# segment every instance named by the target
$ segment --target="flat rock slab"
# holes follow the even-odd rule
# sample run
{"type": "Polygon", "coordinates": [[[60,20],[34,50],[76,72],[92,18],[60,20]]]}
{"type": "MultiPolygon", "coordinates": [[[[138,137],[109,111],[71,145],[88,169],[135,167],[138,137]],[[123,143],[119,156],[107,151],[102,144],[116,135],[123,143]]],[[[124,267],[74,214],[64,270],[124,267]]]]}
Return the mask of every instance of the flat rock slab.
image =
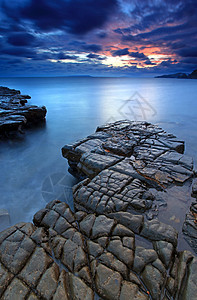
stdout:
{"type": "Polygon", "coordinates": [[[46,115],[46,110],[45,106],[41,107],[26,104],[28,99],[32,98],[27,95],[21,95],[20,91],[4,87],[0,87],[0,135],[14,131],[21,130],[23,127],[33,123],[36,123],[44,120],[46,115]]]}
{"type": "MultiPolygon", "coordinates": [[[[184,150],[184,142],[177,139],[174,135],[166,133],[163,129],[159,127],[146,122],[132,122],[127,120],[108,124],[97,128],[96,132],[88,137],[69,145],[65,145],[62,149],[62,155],[67,158],[70,166],[69,170],[72,174],[81,179],[80,183],[73,188],[74,204],[76,209],[80,209],[89,212],[108,215],[113,213],[124,212],[142,214],[146,220],[151,220],[157,216],[159,211],[162,206],[166,206],[169,200],[169,196],[178,206],[180,194],[185,195],[185,201],[189,201],[186,197],[188,189],[192,190],[192,195],[196,200],[197,191],[193,159],[183,154],[184,150]]],[[[185,238],[193,249],[197,252],[197,225],[196,227],[197,209],[192,204],[190,212],[187,216],[184,225],[184,230],[185,238]]],[[[170,232],[166,229],[161,228],[164,233],[168,232],[170,237],[170,232]]],[[[149,229],[158,226],[153,222],[149,229]]],[[[146,235],[146,227],[142,231],[142,235],[146,235]]],[[[161,234],[160,228],[158,228],[158,233],[161,234]]]]}
{"type": "MultiPolygon", "coordinates": [[[[73,189],[74,203],[75,208],[74,213],[66,203],[56,200],[52,201],[34,215],[33,223],[21,223],[11,227],[0,233],[0,299],[66,299],[85,300],[101,299],[106,300],[157,299],[174,299],[195,300],[197,295],[196,258],[190,251],[177,251],[178,235],[173,227],[160,221],[154,217],[161,204],[171,192],[177,198],[176,185],[181,189],[186,186],[191,188],[194,175],[192,159],[183,155],[184,143],[178,140],[172,135],[167,134],[160,128],[144,122],[139,123],[126,121],[106,125],[98,128],[96,133],[71,145],[66,145],[62,150],[64,156],[68,159],[70,167],[72,173],[82,179],[73,189]]],[[[186,220],[185,232],[187,237],[195,243],[196,236],[195,225],[196,204],[194,203],[186,220]]]]}
{"type": "Polygon", "coordinates": [[[154,249],[147,249],[143,247],[136,246],[137,227],[145,228],[143,217],[126,213],[107,216],[103,214],[99,215],[78,211],[74,214],[66,203],[56,200],[49,203],[46,208],[37,212],[34,217],[34,224],[28,223],[20,223],[0,233],[0,296],[1,300],[10,299],[78,299],[94,300],[92,299],[124,300],[139,299],[143,300],[150,299],[160,299],[161,295],[175,299],[195,299],[197,290],[195,270],[196,266],[196,258],[188,251],[176,252],[176,243],[177,235],[173,228],[169,227],[166,236],[160,228],[166,227],[157,220],[157,226],[146,225],[146,232],[151,232],[148,240],[153,242],[154,249]],[[183,291],[185,298],[179,298],[183,291]],[[157,233],[157,237],[154,236],[154,229],[157,233]]]}

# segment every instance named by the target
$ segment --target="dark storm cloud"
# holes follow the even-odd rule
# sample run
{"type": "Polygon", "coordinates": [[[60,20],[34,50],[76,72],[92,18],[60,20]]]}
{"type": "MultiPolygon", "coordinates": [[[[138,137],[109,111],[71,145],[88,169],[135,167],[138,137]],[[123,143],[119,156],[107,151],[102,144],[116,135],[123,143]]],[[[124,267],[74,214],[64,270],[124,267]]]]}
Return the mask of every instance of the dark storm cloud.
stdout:
{"type": "Polygon", "coordinates": [[[147,0],[135,1],[119,0],[126,5],[132,3],[131,9],[128,9],[128,14],[132,19],[133,26],[126,27],[121,28],[121,33],[129,33],[129,31],[134,33],[138,31],[147,31],[147,29],[151,29],[152,26],[156,26],[161,27],[167,24],[179,23],[183,23],[187,20],[192,22],[196,20],[196,15],[197,9],[196,0],[172,0],[174,1],[168,0],[147,0]]]}
{"type": "Polygon", "coordinates": [[[12,56],[23,57],[30,58],[34,58],[36,54],[35,50],[30,48],[12,47],[5,47],[1,49],[1,54],[6,54],[12,56]]]}
{"type": "Polygon", "coordinates": [[[86,45],[82,45],[82,49],[83,49],[87,51],[97,52],[102,51],[102,46],[97,44],[84,44],[86,45]]]}
{"type": "Polygon", "coordinates": [[[196,42],[196,47],[186,48],[180,49],[182,50],[177,51],[178,54],[183,57],[197,57],[197,40],[196,42]]]}
{"type": "Polygon", "coordinates": [[[135,52],[131,52],[130,51],[129,56],[140,59],[145,60],[147,60],[148,59],[146,55],[144,55],[144,53],[135,52]]]}
{"type": "Polygon", "coordinates": [[[113,51],[112,50],[112,55],[115,56],[121,56],[128,55],[133,58],[137,58],[139,60],[146,60],[149,58],[145,55],[143,54],[145,53],[135,52],[131,52],[130,53],[129,48],[123,48],[125,49],[121,49],[113,51]]]}
{"type": "Polygon", "coordinates": [[[160,27],[151,31],[134,35],[122,35],[122,38],[124,41],[141,42],[147,41],[152,42],[169,41],[173,40],[176,41],[182,39],[184,42],[184,38],[188,38],[190,37],[194,38],[196,36],[197,38],[197,32],[196,27],[195,27],[189,23],[184,23],[184,24],[176,26],[170,26],[160,27]]]}
{"type": "Polygon", "coordinates": [[[95,53],[91,53],[87,55],[87,58],[92,59],[100,60],[104,60],[106,58],[99,56],[101,55],[93,54],[95,53]]]}
{"type": "Polygon", "coordinates": [[[187,57],[189,58],[185,58],[181,60],[181,63],[190,64],[194,65],[194,63],[197,67],[197,57],[191,57],[193,58],[187,57]]]}
{"type": "Polygon", "coordinates": [[[101,39],[103,39],[107,37],[109,35],[105,32],[100,32],[96,35],[101,39]]]}
{"type": "Polygon", "coordinates": [[[179,71],[189,72],[196,68],[197,62],[197,7],[196,0],[98,0],[0,0],[0,72],[6,72],[6,65],[9,70],[21,71],[28,70],[28,72],[49,72],[63,72],[85,72],[98,71],[100,76],[102,72],[113,72],[117,74],[131,74],[131,72],[149,72],[149,69],[160,72],[169,70],[175,73],[179,71]],[[120,56],[128,55],[136,64],[149,66],[146,70],[128,67],[115,67],[102,65],[102,61],[108,56],[120,56]],[[151,53],[151,48],[156,54],[167,55],[158,66],[154,66],[155,59],[151,60],[143,53],[151,53]],[[166,60],[166,57],[173,57],[173,59],[166,60]]]}
{"type": "Polygon", "coordinates": [[[96,28],[102,27],[109,18],[114,11],[117,6],[117,0],[101,0],[97,1],[93,0],[47,0],[35,0],[23,1],[22,5],[20,1],[15,3],[2,0],[2,4],[4,9],[4,13],[11,19],[15,21],[18,20],[23,20],[30,21],[39,29],[45,31],[49,31],[59,29],[67,30],[74,34],[84,34],[96,28]]]}
{"type": "Polygon", "coordinates": [[[129,52],[128,48],[123,48],[125,49],[116,50],[112,52],[112,55],[115,56],[122,56],[130,54],[129,53],[129,52]]]}
{"type": "Polygon", "coordinates": [[[7,39],[8,43],[14,46],[28,46],[33,45],[35,44],[35,40],[36,40],[34,36],[30,34],[26,33],[14,33],[16,34],[11,34],[7,36],[7,39]]]}

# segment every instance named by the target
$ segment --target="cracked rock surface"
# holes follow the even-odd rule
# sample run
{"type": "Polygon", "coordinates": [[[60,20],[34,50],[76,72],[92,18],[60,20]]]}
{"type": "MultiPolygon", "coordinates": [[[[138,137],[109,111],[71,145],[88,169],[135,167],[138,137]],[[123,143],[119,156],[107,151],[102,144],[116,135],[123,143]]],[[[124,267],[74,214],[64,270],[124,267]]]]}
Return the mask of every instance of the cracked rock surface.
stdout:
{"type": "MultiPolygon", "coordinates": [[[[111,213],[127,212],[140,214],[148,220],[154,219],[162,206],[166,206],[169,198],[179,206],[179,198],[182,193],[185,202],[190,201],[186,196],[188,189],[193,197],[197,198],[197,181],[193,179],[196,176],[192,158],[183,154],[184,150],[184,142],[177,139],[174,135],[166,133],[162,128],[145,122],[118,121],[97,128],[96,132],[84,139],[69,145],[65,145],[62,149],[63,156],[68,159],[70,173],[83,180],[73,188],[74,199],[76,208],[89,212],[108,215],[111,213]]],[[[197,204],[195,201],[191,206],[189,214],[187,213],[183,227],[184,237],[197,254],[197,204]]],[[[146,233],[146,225],[143,229],[136,223],[135,232],[149,238],[151,233],[146,233]]],[[[157,221],[153,221],[150,225],[152,227],[157,227],[157,221]]],[[[164,228],[162,233],[170,236],[170,233],[164,228]]],[[[161,235],[162,229],[158,227],[158,234],[161,235]]]]}
{"type": "MultiPolygon", "coordinates": [[[[158,300],[168,299],[185,300],[195,300],[197,294],[196,257],[187,250],[179,251],[177,247],[178,239],[178,234],[174,227],[161,221],[155,217],[161,206],[165,203],[169,188],[171,194],[177,185],[182,189],[186,185],[191,187],[191,192],[195,195],[195,185],[192,191],[192,183],[194,175],[192,159],[183,155],[184,143],[173,136],[166,133],[160,128],[144,122],[135,122],[121,121],[98,128],[96,133],[82,140],[71,145],[66,145],[63,149],[63,155],[68,159],[71,173],[81,178],[80,183],[73,187],[74,203],[75,210],[73,212],[66,203],[56,200],[52,201],[34,215],[33,223],[20,223],[7,229],[0,233],[0,299],[32,299],[105,300],[149,299],[158,300]]],[[[184,231],[189,239],[195,246],[195,217],[196,207],[194,202],[191,207],[193,219],[186,217],[184,231]],[[193,233],[189,237],[188,232],[193,233]]]]}
{"type": "Polygon", "coordinates": [[[82,211],[72,212],[66,203],[54,200],[43,209],[36,213],[34,217],[34,224],[28,223],[20,223],[1,232],[0,237],[0,299],[107,299],[111,300],[116,299],[128,300],[133,299],[173,299],[195,299],[197,290],[195,269],[197,262],[195,257],[189,251],[176,252],[177,233],[169,225],[166,236],[157,228],[165,228],[158,221],[156,226],[146,225],[142,217],[129,213],[124,217],[111,214],[107,216],[102,214],[87,213],[82,211]],[[142,228],[146,228],[149,241],[153,243],[154,248],[149,249],[136,245],[137,234],[135,228],[129,225],[129,221],[132,225],[134,219],[142,228]]]}
{"type": "Polygon", "coordinates": [[[10,89],[6,87],[0,87],[0,135],[14,131],[21,130],[24,126],[32,123],[36,123],[41,121],[45,119],[46,113],[46,107],[39,107],[34,105],[30,105],[26,104],[28,99],[32,98],[27,95],[21,95],[19,90],[10,89]]]}

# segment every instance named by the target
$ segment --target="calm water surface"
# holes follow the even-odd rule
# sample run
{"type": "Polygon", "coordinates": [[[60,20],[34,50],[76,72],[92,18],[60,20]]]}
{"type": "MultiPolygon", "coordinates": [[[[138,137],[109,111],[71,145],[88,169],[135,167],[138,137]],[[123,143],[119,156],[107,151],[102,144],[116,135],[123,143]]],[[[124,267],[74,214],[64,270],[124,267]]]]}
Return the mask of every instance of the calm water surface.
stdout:
{"type": "MultiPolygon", "coordinates": [[[[47,202],[57,196],[62,200],[71,198],[69,187],[77,181],[67,172],[67,161],[61,157],[61,148],[64,144],[72,142],[82,138],[95,131],[97,126],[110,121],[124,119],[146,120],[161,125],[164,129],[186,141],[186,154],[194,157],[194,161],[197,162],[197,84],[197,80],[157,79],[148,78],[144,79],[122,78],[85,78],[0,78],[0,85],[21,90],[22,94],[29,94],[32,98],[29,103],[46,106],[48,111],[46,125],[26,131],[25,135],[18,139],[0,142],[0,190],[1,196],[0,207],[9,210],[11,224],[21,221],[31,221],[34,213],[45,206],[47,202]]],[[[181,217],[177,215],[177,204],[171,201],[166,209],[176,228],[181,231],[183,215],[188,208],[188,203],[180,202],[180,208],[183,212],[181,217]],[[177,222],[178,216],[181,221],[177,222]]]]}

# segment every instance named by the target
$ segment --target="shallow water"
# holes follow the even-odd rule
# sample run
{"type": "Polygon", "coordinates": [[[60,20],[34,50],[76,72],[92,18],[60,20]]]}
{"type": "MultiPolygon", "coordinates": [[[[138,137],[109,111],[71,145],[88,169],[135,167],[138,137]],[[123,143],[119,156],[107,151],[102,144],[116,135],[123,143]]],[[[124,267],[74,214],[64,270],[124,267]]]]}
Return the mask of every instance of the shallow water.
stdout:
{"type": "MultiPolygon", "coordinates": [[[[11,225],[21,221],[31,221],[34,213],[45,206],[47,202],[57,197],[72,204],[72,196],[70,188],[76,181],[67,171],[67,161],[61,157],[61,147],[66,144],[82,138],[95,131],[97,126],[107,122],[121,119],[146,120],[158,124],[166,130],[176,135],[186,142],[186,154],[194,157],[195,162],[197,162],[197,133],[197,80],[191,80],[138,78],[85,78],[0,78],[0,85],[7,86],[11,88],[20,89],[22,93],[31,95],[33,99],[29,103],[46,106],[48,111],[46,124],[26,131],[26,135],[16,139],[0,142],[0,190],[1,194],[0,207],[9,210],[11,225]]],[[[176,211],[177,203],[170,201],[167,209],[163,208],[163,212],[160,217],[165,216],[166,211],[171,213],[171,222],[181,233],[182,223],[185,213],[189,206],[188,202],[180,201],[180,209],[176,211]]]]}

